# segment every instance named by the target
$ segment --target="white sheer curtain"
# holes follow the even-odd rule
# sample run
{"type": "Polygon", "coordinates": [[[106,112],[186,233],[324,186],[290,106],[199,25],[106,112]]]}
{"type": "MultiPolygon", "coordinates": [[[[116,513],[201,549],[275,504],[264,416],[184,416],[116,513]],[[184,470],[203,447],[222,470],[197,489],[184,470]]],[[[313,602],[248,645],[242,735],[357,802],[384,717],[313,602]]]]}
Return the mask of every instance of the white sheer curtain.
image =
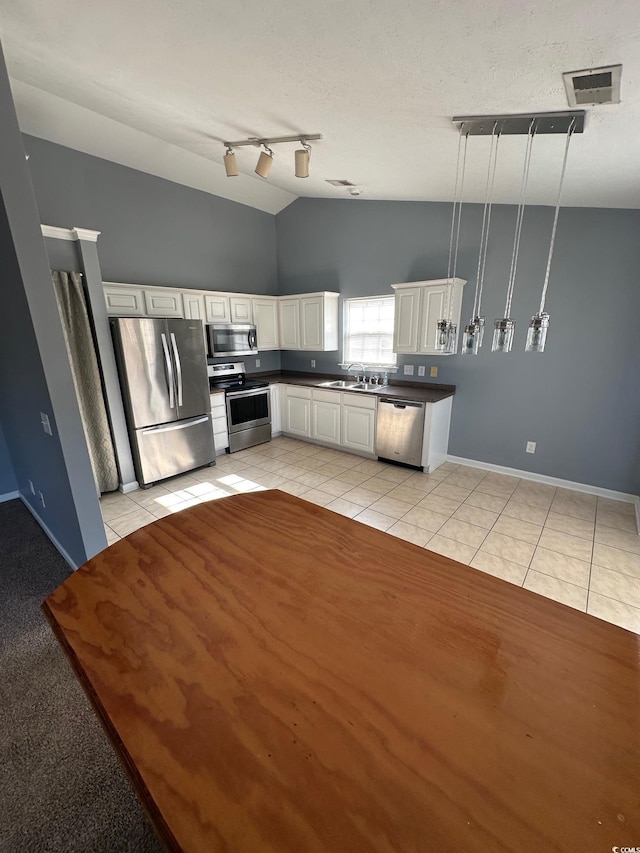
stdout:
{"type": "Polygon", "coordinates": [[[98,493],[116,490],[119,481],[115,453],[103,393],[97,357],[80,273],[52,271],[52,278],[58,302],[73,377],[88,448],[98,493]]]}

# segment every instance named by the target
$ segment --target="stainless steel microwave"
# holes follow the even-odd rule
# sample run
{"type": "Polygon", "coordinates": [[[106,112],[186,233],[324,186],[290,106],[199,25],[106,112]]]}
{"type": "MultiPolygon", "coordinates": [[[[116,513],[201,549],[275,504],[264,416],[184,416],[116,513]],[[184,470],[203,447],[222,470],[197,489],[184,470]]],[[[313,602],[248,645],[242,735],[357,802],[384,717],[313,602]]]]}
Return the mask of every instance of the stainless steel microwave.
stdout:
{"type": "Polygon", "coordinates": [[[207,324],[208,357],[222,357],[257,354],[257,336],[255,324],[207,324]]]}

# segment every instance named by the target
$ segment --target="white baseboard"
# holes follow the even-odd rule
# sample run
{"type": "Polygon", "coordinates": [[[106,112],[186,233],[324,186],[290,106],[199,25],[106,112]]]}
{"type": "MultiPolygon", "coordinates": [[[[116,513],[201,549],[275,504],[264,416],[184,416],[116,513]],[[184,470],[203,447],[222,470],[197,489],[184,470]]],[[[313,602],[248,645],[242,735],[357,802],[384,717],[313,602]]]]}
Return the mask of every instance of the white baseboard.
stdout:
{"type": "Polygon", "coordinates": [[[131,492],[140,488],[138,481],[131,481],[133,482],[124,483],[119,485],[118,490],[123,493],[127,493],[131,492]]]}
{"type": "Polygon", "coordinates": [[[639,522],[640,530],[640,497],[630,494],[595,486],[566,480],[536,473],[459,457],[448,454],[447,461],[457,464],[494,472],[559,487],[630,503],[634,503],[636,510],[636,516],[639,522]]]}
{"type": "Polygon", "coordinates": [[[63,557],[69,565],[74,571],[79,567],[60,543],[39,515],[24,497],[23,495],[19,494],[18,496],[50,540],[56,549],[63,557]]]}
{"type": "Polygon", "coordinates": [[[19,491],[7,492],[9,493],[0,494],[0,503],[15,499],[20,498],[20,494],[19,491]]]}

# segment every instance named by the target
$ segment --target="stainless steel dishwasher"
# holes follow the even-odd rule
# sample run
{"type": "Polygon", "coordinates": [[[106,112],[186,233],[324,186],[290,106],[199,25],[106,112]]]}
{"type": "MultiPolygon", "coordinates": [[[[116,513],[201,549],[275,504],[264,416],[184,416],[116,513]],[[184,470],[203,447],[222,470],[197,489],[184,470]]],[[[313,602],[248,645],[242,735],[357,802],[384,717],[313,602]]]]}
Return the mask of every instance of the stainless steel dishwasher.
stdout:
{"type": "Polygon", "coordinates": [[[425,403],[389,398],[381,398],[378,402],[376,440],[376,454],[381,458],[420,467],[422,454],[425,413],[425,403]]]}

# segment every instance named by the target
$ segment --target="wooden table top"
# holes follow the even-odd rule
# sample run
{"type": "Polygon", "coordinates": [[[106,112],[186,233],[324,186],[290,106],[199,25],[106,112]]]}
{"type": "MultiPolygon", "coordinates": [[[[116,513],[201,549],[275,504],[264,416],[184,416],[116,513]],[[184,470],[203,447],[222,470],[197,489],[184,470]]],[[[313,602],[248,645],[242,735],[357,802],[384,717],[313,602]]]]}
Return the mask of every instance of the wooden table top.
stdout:
{"type": "Polygon", "coordinates": [[[213,501],[164,518],[112,545],[68,578],[42,605],[165,844],[170,850],[286,853],[384,851],[537,851],[607,851],[640,844],[640,637],[279,491],[263,491],[213,501]]]}

